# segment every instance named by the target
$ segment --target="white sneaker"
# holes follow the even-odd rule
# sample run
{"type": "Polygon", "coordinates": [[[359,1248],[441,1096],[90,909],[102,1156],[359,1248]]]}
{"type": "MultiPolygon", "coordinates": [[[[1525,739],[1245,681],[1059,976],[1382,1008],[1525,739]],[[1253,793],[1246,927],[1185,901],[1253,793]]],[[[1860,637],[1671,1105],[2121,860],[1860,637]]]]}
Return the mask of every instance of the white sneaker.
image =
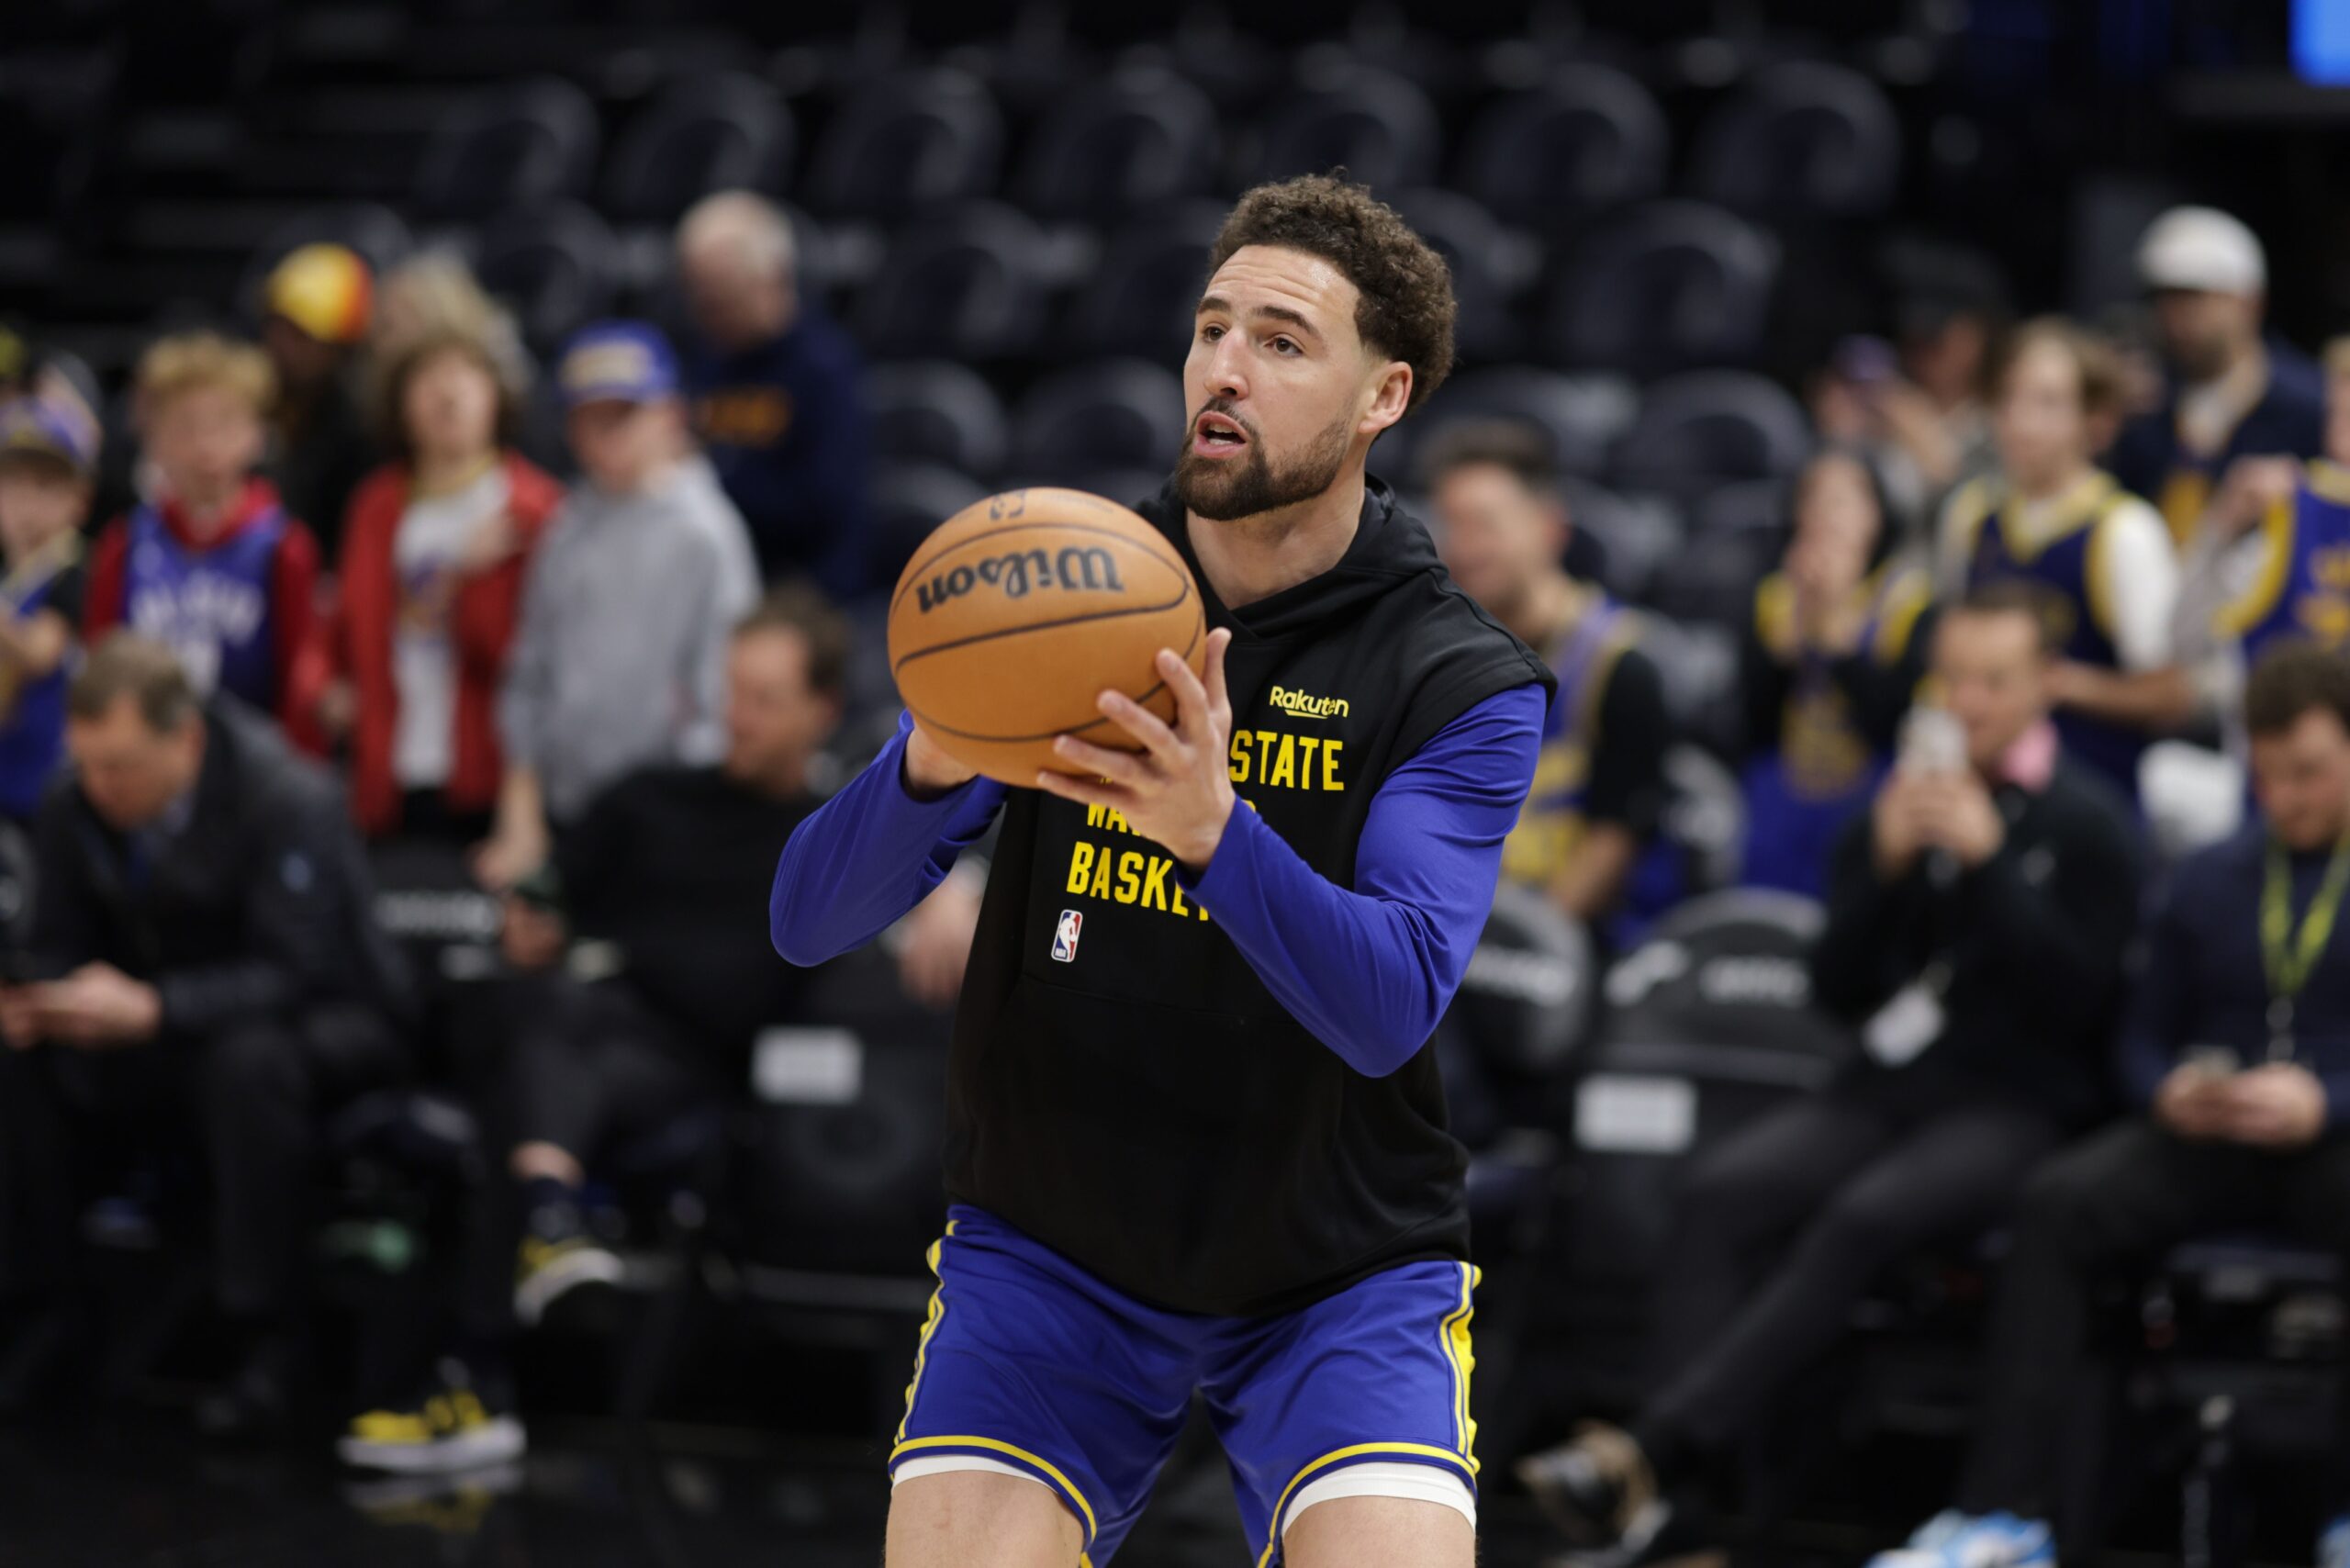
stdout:
{"type": "Polygon", "coordinates": [[[1905,1548],[1879,1553],[1871,1560],[1870,1568],[2055,1568],[2056,1557],[2052,1533],[2045,1522],[2020,1519],[2006,1512],[1976,1517],[1952,1510],[1940,1514],[1920,1527],[1905,1548]]]}

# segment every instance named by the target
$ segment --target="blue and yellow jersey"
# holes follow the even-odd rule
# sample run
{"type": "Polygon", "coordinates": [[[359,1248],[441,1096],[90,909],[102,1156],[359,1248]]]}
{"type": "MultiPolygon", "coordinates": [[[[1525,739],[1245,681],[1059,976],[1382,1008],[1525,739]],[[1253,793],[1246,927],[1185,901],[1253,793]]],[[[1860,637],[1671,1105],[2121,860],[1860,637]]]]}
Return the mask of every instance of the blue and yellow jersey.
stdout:
{"type": "Polygon", "coordinates": [[[2282,637],[2302,638],[2330,647],[2350,644],[2350,470],[2322,459],[2305,464],[2302,480],[2292,494],[2274,506],[2262,524],[2263,550],[2257,576],[2244,594],[2220,611],[2216,630],[2222,638],[2239,643],[2246,664],[2255,662],[2265,649],[2282,637]]]}
{"type": "Polygon", "coordinates": [[[1588,608],[1543,655],[1558,679],[1558,693],[1547,711],[1543,739],[1529,794],[1504,846],[1503,876],[1529,886],[1546,887],[1568,860],[1586,830],[1583,812],[1599,732],[1598,718],[1616,664],[1637,639],[1638,624],[1634,614],[1595,592],[1588,608]]]}
{"type": "MultiPolygon", "coordinates": [[[[1782,573],[1774,573],[1758,587],[1755,631],[1764,647],[1794,672],[1784,711],[1777,752],[1792,799],[1838,803],[1874,783],[1882,752],[1862,730],[1846,692],[1834,678],[1830,656],[1797,648],[1794,587],[1782,573]]],[[[1887,563],[1868,575],[1852,590],[1863,622],[1859,647],[1879,665],[1892,666],[1906,655],[1919,619],[1932,600],[1931,581],[1923,570],[1887,563]]]]}

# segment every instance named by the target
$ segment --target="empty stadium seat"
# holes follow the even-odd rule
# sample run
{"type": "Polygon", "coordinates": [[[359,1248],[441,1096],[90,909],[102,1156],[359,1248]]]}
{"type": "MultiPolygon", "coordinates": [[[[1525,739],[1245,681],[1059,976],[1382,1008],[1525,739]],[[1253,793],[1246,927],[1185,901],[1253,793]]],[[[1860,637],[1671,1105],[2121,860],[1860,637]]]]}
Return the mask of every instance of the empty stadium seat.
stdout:
{"type": "Polygon", "coordinates": [[[819,145],[805,194],[812,207],[826,215],[878,218],[914,214],[934,205],[992,194],[997,185],[1003,153],[1004,131],[997,106],[978,79],[957,70],[939,69],[883,78],[859,93],[836,113],[819,145]]]}
{"type": "Polygon", "coordinates": [[[1812,441],[1807,418],[1793,396],[1765,377],[1741,371],[1693,371],[1668,379],[1651,388],[1616,453],[1612,470],[1619,486],[1658,491],[1691,502],[1734,480],[1790,480],[1810,450],[1812,441]]]}
{"type": "Polygon", "coordinates": [[[1651,199],[1664,191],[1670,151],[1670,128],[1652,96],[1630,76],[1606,65],[1577,63],[1560,67],[1538,87],[1502,98],[1482,112],[1468,133],[1460,170],[1460,185],[1505,222],[1542,229],[1557,229],[1596,211],[1651,199]]]}
{"type": "Polygon", "coordinates": [[[435,130],[420,163],[413,199],[419,214],[434,222],[479,222],[501,214],[586,193],[597,161],[600,134],[594,106],[580,89],[560,79],[543,78],[482,89],[435,130]]]}
{"type": "Polygon", "coordinates": [[[879,272],[859,298],[855,320],[861,343],[877,357],[938,355],[962,359],[987,359],[1041,353],[1046,263],[1043,237],[1031,220],[1008,206],[972,202],[912,224],[894,240],[879,272]]]}
{"type": "Polygon", "coordinates": [[[1180,355],[1185,349],[1206,274],[1206,263],[1225,214],[1220,204],[1199,200],[1139,216],[1113,234],[1094,274],[1080,293],[1069,320],[1068,347],[1073,352],[1099,354],[1180,355]]]}
{"type": "Polygon", "coordinates": [[[1622,495],[1594,483],[1569,477],[1561,485],[1572,529],[1597,541],[1601,556],[1600,581],[1617,598],[1645,602],[1662,567],[1683,548],[1687,534],[1680,513],[1670,502],[1660,497],[1622,495]]]}
{"type": "Polygon", "coordinates": [[[988,492],[970,476],[937,465],[908,462],[880,465],[870,496],[867,551],[870,581],[894,583],[920,543],[937,525],[972,503],[986,498],[988,492]]]}
{"type": "Polygon", "coordinates": [[[1021,207],[1042,219],[1105,222],[1170,201],[1200,197],[1209,194],[1215,179],[1219,136],[1214,108],[1201,90],[1164,68],[1134,65],[1082,87],[1060,103],[1032,136],[1014,186],[1021,207]]]}
{"type": "Polygon", "coordinates": [[[555,349],[576,328],[610,311],[620,283],[619,255],[612,233],[599,216],[577,202],[565,202],[512,212],[483,227],[472,249],[473,268],[484,287],[511,310],[527,342],[543,355],[555,349]]]}
{"type": "Polygon", "coordinates": [[[1185,431],[1185,399],[1179,377],[1164,365],[1138,359],[1121,359],[1071,366],[1041,383],[1023,399],[1013,414],[1012,471],[1024,482],[1058,483],[1086,474],[1123,468],[1147,470],[1169,466],[1185,431]]]}
{"type": "Polygon", "coordinates": [[[1554,362],[1570,367],[1615,369],[1647,375],[1708,364],[1748,364],[1762,347],[1778,267],[1778,247],[1766,234],[1718,207],[1673,201],[1641,208],[1615,222],[1578,248],[1552,287],[1541,335],[1545,352],[1554,362]]]}
{"type": "Polygon", "coordinates": [[[1901,158],[1901,131],[1894,108],[1874,83],[1849,68],[1818,62],[1787,62],[1760,71],[1706,120],[1697,135],[1691,178],[1696,194],[1739,210],[1776,216],[1851,218],[1879,216],[1891,205],[1897,187],[1901,158]]]}
{"type": "Polygon", "coordinates": [[[1457,306],[1456,349],[1461,359],[1488,361],[1511,357],[1523,350],[1523,333],[1515,308],[1539,266],[1539,248],[1527,238],[1505,229],[1473,199],[1445,188],[1426,187],[1397,193],[1389,199],[1413,229],[1444,257],[1451,273],[1457,306]]]}
{"type": "Polygon", "coordinates": [[[1378,70],[1360,68],[1334,73],[1330,81],[1311,84],[1280,101],[1263,129],[1264,144],[1253,168],[1255,182],[1344,168],[1349,178],[1382,194],[1428,183],[1436,175],[1441,130],[1437,114],[1425,94],[1407,81],[1378,70]]]}
{"type": "Polygon", "coordinates": [[[878,364],[867,370],[862,392],[871,422],[875,457],[884,463],[912,462],[938,464],[973,475],[992,475],[1001,468],[1007,447],[1007,421],[1002,403],[987,381],[967,366],[945,361],[917,361],[878,364]]]}
{"type": "Polygon", "coordinates": [[[777,90],[758,79],[733,72],[688,77],[672,84],[634,117],[617,140],[603,185],[603,209],[613,221],[625,224],[673,223],[696,199],[719,189],[744,188],[773,193],[781,189],[796,145],[796,126],[777,90]]]}
{"type": "Polygon", "coordinates": [[[1638,401],[1629,385],[1608,375],[1580,376],[1527,365],[1498,365],[1463,373],[1446,381],[1423,407],[1381,439],[1372,469],[1393,482],[1417,487],[1425,480],[1418,465],[1429,443],[1448,424],[1467,420],[1515,420],[1536,427],[1550,440],[1554,462],[1562,475],[1592,476],[1603,468],[1607,452],[1632,420],[1638,401]]]}

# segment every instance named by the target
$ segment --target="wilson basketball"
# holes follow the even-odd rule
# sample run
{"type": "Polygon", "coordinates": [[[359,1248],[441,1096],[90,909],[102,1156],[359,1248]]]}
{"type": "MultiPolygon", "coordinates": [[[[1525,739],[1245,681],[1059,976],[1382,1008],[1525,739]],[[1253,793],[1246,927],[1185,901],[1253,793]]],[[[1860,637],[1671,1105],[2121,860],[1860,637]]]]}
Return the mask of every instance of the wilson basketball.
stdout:
{"type": "Polygon", "coordinates": [[[1038,770],[1073,771],[1051,752],[1052,741],[1062,733],[1114,750],[1139,747],[1096,707],[1099,692],[1116,689],[1171,722],[1175,701],[1153,666],[1159,649],[1172,649],[1201,672],[1206,645],[1203,609],[1192,577],[1177,549],[1142,517],[1102,498],[1065,488],[1028,488],[990,497],[949,519],[928,538],[902,573],[890,605],[888,637],[891,668],[903,703],[945,750],[985,775],[1016,786],[1031,786],[1038,770]]]}

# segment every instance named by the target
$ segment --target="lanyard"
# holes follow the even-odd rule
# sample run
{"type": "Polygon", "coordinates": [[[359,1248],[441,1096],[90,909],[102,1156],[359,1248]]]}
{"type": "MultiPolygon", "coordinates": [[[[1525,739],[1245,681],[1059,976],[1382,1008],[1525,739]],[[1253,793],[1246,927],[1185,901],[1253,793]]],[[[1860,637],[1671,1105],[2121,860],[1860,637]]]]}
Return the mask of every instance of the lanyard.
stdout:
{"type": "Polygon", "coordinates": [[[2272,840],[2268,851],[2261,913],[2261,933],[2264,966],[2272,999],[2288,1004],[2296,1000],[2330,940],[2345,890],[2350,889],[2350,834],[2334,848],[2322,881],[2296,930],[2290,912],[2290,875],[2283,848],[2272,840]]]}

